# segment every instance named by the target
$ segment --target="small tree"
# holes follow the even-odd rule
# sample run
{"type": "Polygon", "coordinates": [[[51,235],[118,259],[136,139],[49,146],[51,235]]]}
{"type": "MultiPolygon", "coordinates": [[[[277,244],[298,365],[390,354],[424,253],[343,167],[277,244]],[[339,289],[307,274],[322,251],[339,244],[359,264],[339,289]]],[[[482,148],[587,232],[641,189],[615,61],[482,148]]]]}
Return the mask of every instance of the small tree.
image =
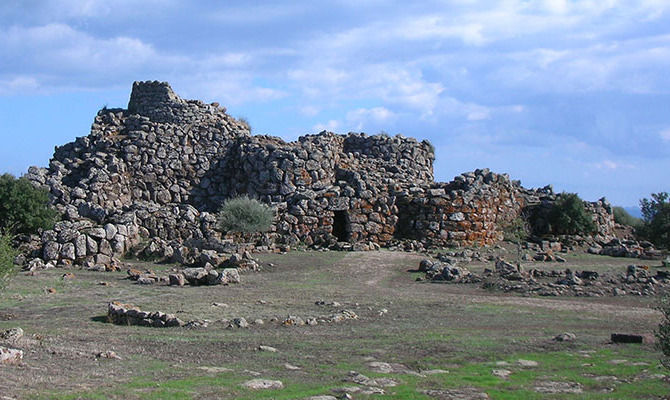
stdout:
{"type": "Polygon", "coordinates": [[[12,235],[0,233],[0,290],[3,289],[8,282],[15,269],[14,266],[14,259],[18,252],[12,246],[12,235]]]}
{"type": "Polygon", "coordinates": [[[657,246],[670,249],[670,207],[669,194],[666,192],[651,194],[651,199],[644,198],[640,202],[643,218],[643,224],[640,230],[642,236],[653,243],[657,246]]]}
{"type": "Polygon", "coordinates": [[[228,232],[250,233],[263,232],[269,230],[272,225],[274,213],[271,208],[255,199],[250,199],[247,195],[226,200],[217,215],[219,228],[223,231],[228,232]]]}
{"type": "Polygon", "coordinates": [[[662,314],[663,318],[655,334],[658,341],[658,345],[663,355],[661,362],[666,368],[670,369],[670,295],[666,294],[661,299],[657,308],[662,314]]]}
{"type": "Polygon", "coordinates": [[[584,205],[584,201],[575,193],[562,193],[555,202],[549,214],[549,222],[553,233],[558,234],[588,234],[596,231],[596,226],[590,214],[586,209],[584,205]]]}
{"type": "Polygon", "coordinates": [[[0,175],[0,229],[13,233],[35,233],[39,228],[48,229],[52,228],[57,219],[57,212],[49,206],[49,201],[47,192],[32,185],[27,179],[23,178],[16,179],[15,177],[9,174],[0,175]]]}
{"type": "Polygon", "coordinates": [[[529,238],[531,229],[527,220],[522,214],[511,221],[503,227],[503,236],[504,240],[516,245],[517,251],[516,261],[519,266],[521,262],[522,243],[529,238]]]}

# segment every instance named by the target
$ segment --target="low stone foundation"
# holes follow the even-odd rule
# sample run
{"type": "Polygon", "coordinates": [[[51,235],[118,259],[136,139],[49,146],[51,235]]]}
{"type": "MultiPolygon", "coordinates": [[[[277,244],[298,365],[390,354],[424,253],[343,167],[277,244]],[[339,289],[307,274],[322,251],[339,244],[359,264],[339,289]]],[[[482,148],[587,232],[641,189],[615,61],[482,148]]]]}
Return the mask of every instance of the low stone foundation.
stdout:
{"type": "Polygon", "coordinates": [[[172,314],[167,314],[159,311],[151,312],[143,311],[135,306],[118,302],[113,302],[108,304],[108,310],[107,317],[110,322],[119,325],[136,325],[150,327],[180,327],[186,324],[172,314]]]}

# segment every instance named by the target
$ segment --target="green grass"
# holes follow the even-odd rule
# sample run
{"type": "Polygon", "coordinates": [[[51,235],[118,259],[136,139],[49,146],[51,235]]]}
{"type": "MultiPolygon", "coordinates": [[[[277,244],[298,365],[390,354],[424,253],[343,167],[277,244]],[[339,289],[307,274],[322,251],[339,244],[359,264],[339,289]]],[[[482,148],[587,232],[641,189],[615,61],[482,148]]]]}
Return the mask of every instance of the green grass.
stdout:
{"type": "MultiPolygon", "coordinates": [[[[648,350],[639,346],[624,346],[592,352],[588,358],[577,352],[517,353],[499,358],[493,353],[488,360],[454,365],[449,359],[449,365],[433,364],[431,368],[448,368],[448,374],[421,376],[398,374],[383,374],[371,372],[363,362],[341,362],[336,364],[318,365],[314,370],[319,382],[301,382],[293,378],[282,378],[285,388],[279,390],[251,391],[241,387],[242,383],[251,378],[238,371],[219,373],[212,375],[192,375],[196,367],[187,365],[172,367],[163,362],[148,363],[144,368],[145,372],[163,373],[169,369],[174,377],[158,379],[153,376],[136,377],[127,382],[91,391],[63,393],[52,391],[38,395],[33,398],[68,399],[86,398],[91,399],[122,398],[153,399],[189,399],[209,393],[218,396],[229,396],[238,399],[297,399],[322,394],[329,394],[332,388],[357,385],[342,381],[348,371],[356,370],[370,377],[389,377],[399,382],[398,386],[385,389],[387,393],[374,398],[403,399],[429,399],[430,397],[420,394],[420,390],[473,387],[487,393],[494,399],[533,399],[552,398],[579,399],[587,397],[597,399],[625,399],[633,397],[660,397],[668,393],[668,384],[657,378],[644,378],[641,374],[663,372],[648,350]],[[534,385],[543,381],[575,382],[582,385],[584,393],[548,395],[535,392],[534,385]],[[507,380],[491,374],[493,370],[502,368],[513,371],[507,380]],[[596,376],[615,376],[620,380],[614,385],[596,381],[596,376]],[[522,367],[517,364],[518,359],[538,361],[537,367],[522,367]],[[627,359],[627,364],[612,364],[615,359],[627,359]],[[497,366],[495,361],[507,361],[510,366],[497,366]],[[607,387],[614,387],[613,391],[604,393],[598,392],[607,387]],[[629,365],[641,361],[649,365],[629,365]]],[[[274,354],[264,354],[271,359],[278,356],[274,354]]]]}
{"type": "Polygon", "coordinates": [[[345,381],[350,369],[371,377],[386,376],[400,382],[396,387],[385,388],[387,395],[353,395],[357,399],[430,399],[421,390],[475,387],[495,399],[536,398],[658,398],[670,391],[667,383],[650,375],[667,372],[659,368],[658,351],[648,345],[607,345],[609,334],[623,325],[650,332],[658,322],[642,300],[636,298],[570,299],[524,299],[517,296],[491,295],[451,285],[418,285],[406,270],[417,266],[417,254],[316,252],[296,252],[285,255],[270,254],[259,257],[266,268],[262,273],[244,273],[241,285],[202,287],[141,286],[124,279],[125,273],[98,273],[74,270],[76,277],[70,281],[61,280],[62,270],[41,271],[37,276],[18,275],[0,302],[1,311],[17,314],[14,320],[0,322],[0,330],[20,325],[28,335],[37,334],[44,336],[43,344],[28,351],[26,363],[31,369],[0,369],[0,381],[16,383],[13,388],[19,398],[165,399],[214,398],[254,399],[258,398],[299,399],[315,395],[330,394],[332,388],[356,385],[345,381]],[[160,329],[106,324],[95,318],[104,316],[108,300],[131,302],[144,310],[172,312],[183,320],[208,318],[212,322],[207,329],[160,329]],[[361,319],[307,327],[284,327],[268,321],[272,317],[329,315],[336,308],[315,306],[314,300],[339,301],[343,308],[352,308],[361,319]],[[373,373],[367,365],[368,356],[383,362],[401,363],[416,371],[443,369],[450,373],[424,376],[373,373]],[[541,381],[579,382],[585,391],[581,395],[563,394],[549,396],[535,393],[534,388],[541,381]],[[51,345],[68,347],[84,353],[114,350],[122,360],[93,360],[91,356],[64,358],[46,351],[51,345]],[[261,378],[282,380],[286,387],[281,390],[252,392],[239,385],[254,376],[249,371],[258,371],[261,378]],[[235,317],[262,318],[266,324],[245,329],[228,329],[216,320],[235,317]],[[576,342],[554,343],[551,337],[565,331],[577,333],[576,342]],[[612,384],[595,378],[610,375],[619,377],[612,393],[600,393],[612,384]],[[536,360],[539,366],[526,369],[515,364],[517,359],[536,360]],[[234,371],[222,373],[204,371],[201,366],[224,366],[234,371]],[[491,374],[492,370],[503,368],[513,372],[507,380],[491,374]],[[278,348],[277,353],[255,351],[260,343],[278,348]],[[285,369],[285,362],[302,367],[298,372],[285,369]],[[44,294],[43,287],[56,287],[57,294],[44,294]],[[46,378],[29,371],[54,371],[46,378]],[[212,302],[226,302],[230,307],[212,307],[212,302]],[[496,366],[496,361],[509,361],[510,367],[496,366]],[[629,363],[611,364],[614,359],[627,359],[629,363]],[[376,313],[383,307],[389,312],[381,317],[376,313]],[[111,286],[96,285],[100,280],[111,282],[111,286]],[[586,358],[580,351],[592,351],[586,358]],[[601,303],[619,308],[603,308],[601,303]],[[640,361],[649,365],[630,365],[640,361]]]}

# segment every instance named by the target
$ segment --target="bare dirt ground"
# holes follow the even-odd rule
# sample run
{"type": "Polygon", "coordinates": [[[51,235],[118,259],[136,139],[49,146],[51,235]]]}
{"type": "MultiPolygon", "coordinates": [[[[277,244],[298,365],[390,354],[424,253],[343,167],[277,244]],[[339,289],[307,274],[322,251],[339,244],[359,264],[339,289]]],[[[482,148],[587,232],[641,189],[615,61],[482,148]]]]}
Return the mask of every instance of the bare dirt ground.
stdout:
{"type": "MultiPolygon", "coordinates": [[[[608,342],[611,332],[652,333],[660,320],[652,297],[556,298],[525,297],[484,290],[475,285],[457,285],[416,282],[416,269],[423,255],[398,252],[295,252],[283,255],[258,255],[264,271],[244,274],[240,285],[197,287],[144,286],[128,281],[124,272],[108,273],[73,270],[75,278],[63,279],[64,270],[41,271],[35,276],[17,275],[0,300],[0,331],[20,325],[26,336],[11,346],[25,351],[22,364],[0,366],[0,398],[148,398],[250,398],[301,399],[319,395],[339,396],[345,392],[356,398],[423,399],[492,398],[664,398],[670,391],[665,371],[659,364],[660,353],[651,345],[614,345],[608,342]],[[174,313],[182,320],[208,320],[207,328],[154,328],[112,325],[106,322],[107,302],[120,301],[137,305],[144,310],[174,313]],[[346,309],[355,313],[359,318],[301,326],[284,326],[280,323],[289,316],[325,318],[346,309]],[[282,389],[249,389],[243,384],[252,379],[281,380],[282,389]],[[247,328],[228,328],[230,319],[244,317],[251,325],[247,328]],[[556,342],[551,339],[564,331],[576,334],[576,341],[556,342]]],[[[625,267],[631,260],[575,254],[565,264],[547,263],[537,265],[543,268],[574,268],[612,270],[625,267]]],[[[134,267],[150,268],[160,273],[175,266],[135,262],[134,267]]],[[[484,261],[467,266],[473,270],[491,266],[484,261]]]]}

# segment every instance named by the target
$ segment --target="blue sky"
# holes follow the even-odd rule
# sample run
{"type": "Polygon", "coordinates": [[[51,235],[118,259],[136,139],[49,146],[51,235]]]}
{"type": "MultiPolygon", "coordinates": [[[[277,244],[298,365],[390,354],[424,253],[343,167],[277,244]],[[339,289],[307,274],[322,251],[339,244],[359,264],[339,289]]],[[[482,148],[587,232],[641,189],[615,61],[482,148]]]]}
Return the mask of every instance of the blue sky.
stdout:
{"type": "Polygon", "coordinates": [[[96,111],[103,106],[126,107],[133,80],[167,80],[181,97],[221,102],[233,116],[248,118],[254,132],[279,136],[289,140],[325,129],[341,133],[352,131],[399,133],[431,141],[436,146],[435,179],[446,182],[462,172],[485,167],[521,180],[526,188],[552,184],[557,191],[578,192],[584,199],[595,200],[605,195],[615,205],[632,206],[652,192],[668,191],[670,159],[670,3],[666,0],[515,0],[353,1],[236,1],[116,0],[4,0],[0,6],[0,161],[0,172],[24,173],[30,165],[46,166],[55,146],[87,134],[96,111]]]}

